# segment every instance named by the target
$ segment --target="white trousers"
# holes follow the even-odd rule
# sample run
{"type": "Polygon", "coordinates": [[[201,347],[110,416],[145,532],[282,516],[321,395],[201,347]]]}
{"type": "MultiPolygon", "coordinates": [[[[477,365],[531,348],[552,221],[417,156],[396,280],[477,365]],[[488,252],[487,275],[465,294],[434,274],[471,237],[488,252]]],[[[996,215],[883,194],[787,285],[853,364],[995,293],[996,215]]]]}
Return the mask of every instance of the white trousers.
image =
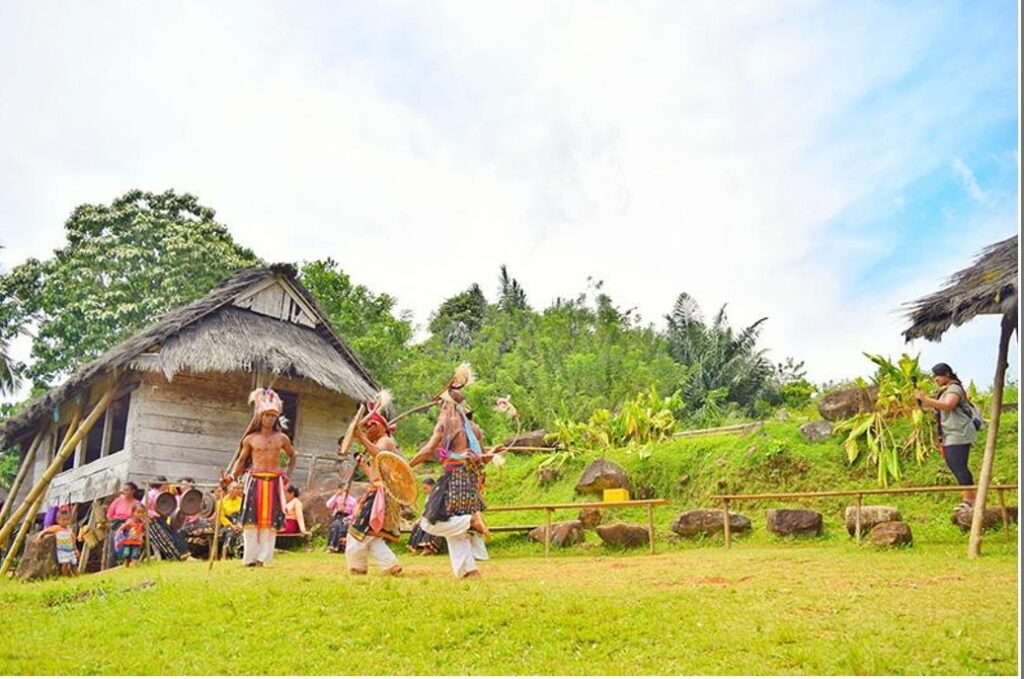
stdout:
{"type": "Polygon", "coordinates": [[[434,523],[428,522],[425,518],[421,519],[420,526],[426,532],[432,535],[445,538],[448,544],[448,550],[453,572],[456,577],[460,578],[469,573],[477,570],[476,560],[489,560],[485,544],[482,538],[474,532],[469,532],[471,515],[459,515],[451,517],[446,521],[434,523]]]}
{"type": "Polygon", "coordinates": [[[243,527],[243,564],[250,564],[258,561],[266,565],[272,562],[276,539],[276,531],[270,528],[243,527]]]}
{"type": "Polygon", "coordinates": [[[398,560],[384,539],[377,537],[367,536],[361,541],[356,539],[353,535],[349,534],[346,541],[345,556],[347,565],[350,570],[366,571],[368,567],[368,562],[370,558],[379,566],[380,570],[384,571],[398,564],[398,560]]]}

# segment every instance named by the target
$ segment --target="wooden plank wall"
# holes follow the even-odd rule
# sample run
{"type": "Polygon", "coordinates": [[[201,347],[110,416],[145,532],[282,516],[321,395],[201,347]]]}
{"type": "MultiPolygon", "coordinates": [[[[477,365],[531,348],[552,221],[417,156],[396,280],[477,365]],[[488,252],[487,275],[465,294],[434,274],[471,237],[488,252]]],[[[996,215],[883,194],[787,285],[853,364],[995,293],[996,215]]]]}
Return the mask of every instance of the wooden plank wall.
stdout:
{"type": "MultiPolygon", "coordinates": [[[[251,376],[243,374],[179,375],[169,382],[160,375],[153,373],[144,376],[142,385],[133,395],[130,435],[132,440],[130,474],[144,482],[156,475],[163,475],[172,480],[189,475],[200,482],[215,480],[234,455],[240,438],[251,416],[251,406],[245,401],[253,385],[251,376]]],[[[336,442],[356,409],[356,401],[303,380],[277,379],[273,388],[298,394],[298,420],[290,431],[299,453],[329,455],[335,450],[336,442]]],[[[295,477],[300,486],[305,482],[308,460],[300,457],[295,477]]]]}

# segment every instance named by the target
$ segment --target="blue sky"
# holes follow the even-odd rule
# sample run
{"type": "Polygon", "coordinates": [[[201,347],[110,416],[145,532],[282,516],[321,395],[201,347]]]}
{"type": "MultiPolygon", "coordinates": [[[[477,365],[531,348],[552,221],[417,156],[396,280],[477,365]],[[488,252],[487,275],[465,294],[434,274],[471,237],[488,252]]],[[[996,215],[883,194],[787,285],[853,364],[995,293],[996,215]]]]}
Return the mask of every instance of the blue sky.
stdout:
{"type": "Polygon", "coordinates": [[[821,381],[865,374],[871,367],[860,353],[922,352],[924,363],[947,360],[963,375],[987,384],[994,369],[997,320],[985,319],[949,333],[943,343],[902,344],[900,305],[935,289],[986,245],[1018,232],[1018,11],[1014,2],[800,2],[326,3],[4,3],[0,9],[0,243],[0,268],[45,255],[62,242],[62,223],[77,203],[107,201],[131,188],[188,190],[212,207],[237,238],[267,260],[295,261],[332,255],[359,282],[394,295],[422,324],[438,302],[475,281],[493,291],[499,265],[507,264],[537,306],[584,290],[588,276],[601,279],[612,298],[657,324],[680,292],[690,292],[709,312],[726,303],[736,324],[769,316],[763,340],[775,358],[805,358],[812,377],[821,381]]]}

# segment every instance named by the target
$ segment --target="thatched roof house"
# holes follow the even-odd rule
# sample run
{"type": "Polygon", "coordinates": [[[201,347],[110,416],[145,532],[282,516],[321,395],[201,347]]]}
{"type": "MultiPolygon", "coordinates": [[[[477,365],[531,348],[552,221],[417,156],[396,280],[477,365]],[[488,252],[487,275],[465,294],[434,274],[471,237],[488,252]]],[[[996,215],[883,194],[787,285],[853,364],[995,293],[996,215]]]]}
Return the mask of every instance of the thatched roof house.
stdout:
{"type": "Polygon", "coordinates": [[[910,308],[908,315],[912,323],[903,333],[906,341],[922,337],[936,342],[951,326],[960,326],[978,315],[995,314],[1002,315],[1017,308],[1018,262],[1018,238],[1017,235],[989,246],[981,252],[973,265],[954,274],[941,290],[908,304],[910,308]]]}
{"type": "Polygon", "coordinates": [[[254,386],[272,386],[282,395],[298,452],[329,456],[359,401],[372,397],[378,386],[334,329],[312,295],[297,281],[293,266],[280,264],[243,270],[228,278],[203,298],[169,313],[150,326],[76,370],[64,383],[41,396],[2,425],[0,444],[5,447],[21,442],[23,452],[39,435],[38,454],[20,495],[30,487],[50,462],[78,411],[83,418],[115,375],[119,378],[116,398],[51,483],[48,500],[80,502],[108,494],[127,478],[144,483],[155,475],[213,480],[230,460],[251,414],[245,397],[254,386]]]}

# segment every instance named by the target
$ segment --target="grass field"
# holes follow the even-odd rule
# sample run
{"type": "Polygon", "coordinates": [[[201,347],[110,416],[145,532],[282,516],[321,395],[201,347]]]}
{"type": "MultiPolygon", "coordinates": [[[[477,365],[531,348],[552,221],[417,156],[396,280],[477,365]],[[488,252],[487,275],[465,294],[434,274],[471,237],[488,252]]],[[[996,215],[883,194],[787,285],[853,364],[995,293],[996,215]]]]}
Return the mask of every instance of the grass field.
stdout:
{"type": "Polygon", "coordinates": [[[538,548],[511,540],[497,546],[480,582],[453,581],[445,557],[402,557],[407,573],[398,579],[345,576],[341,557],[320,553],[282,553],[270,569],[242,569],[237,562],[220,563],[208,574],[205,563],[153,564],[65,581],[0,583],[0,673],[52,674],[135,673],[501,674],[1014,674],[1017,667],[1017,547],[991,539],[985,559],[967,561],[960,544],[928,544],[886,552],[837,540],[767,545],[742,543],[729,552],[719,547],[677,549],[651,556],[641,550],[619,554],[595,545],[545,560],[534,555],[538,548]]]}

